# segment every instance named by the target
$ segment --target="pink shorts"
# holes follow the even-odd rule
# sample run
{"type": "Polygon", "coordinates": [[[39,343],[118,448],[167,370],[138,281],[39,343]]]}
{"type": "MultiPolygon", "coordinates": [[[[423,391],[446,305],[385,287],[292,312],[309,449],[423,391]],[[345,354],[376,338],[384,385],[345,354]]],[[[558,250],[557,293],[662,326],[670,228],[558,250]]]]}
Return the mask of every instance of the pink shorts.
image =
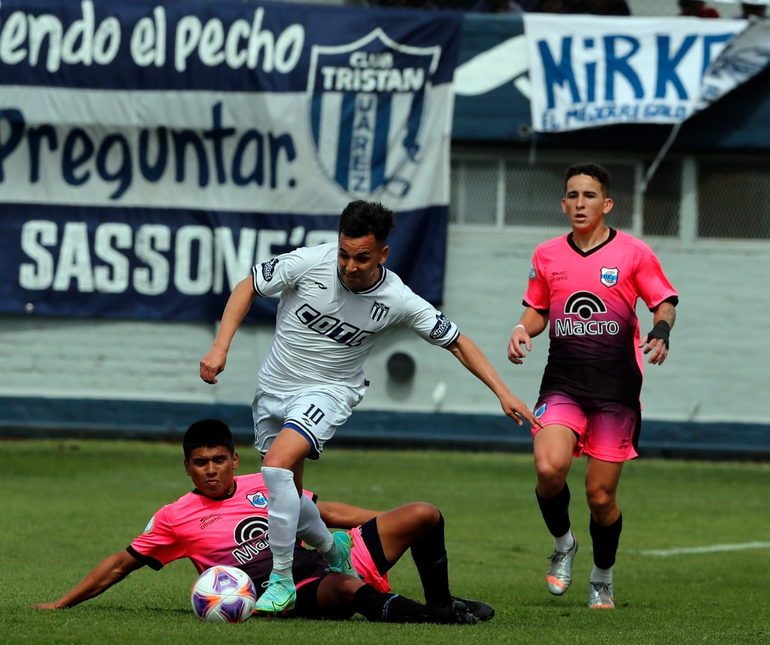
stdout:
{"type": "Polygon", "coordinates": [[[391,589],[388,580],[387,574],[380,574],[371,556],[364,539],[361,534],[360,525],[348,531],[352,538],[351,559],[354,569],[363,577],[363,581],[371,585],[380,592],[388,593],[391,589]]]}
{"type": "MultiPolygon", "coordinates": [[[[551,425],[562,425],[574,431],[578,438],[573,455],[577,458],[584,453],[601,460],[611,462],[622,462],[636,458],[641,416],[641,411],[615,402],[599,401],[592,401],[582,405],[566,395],[551,393],[543,396],[539,399],[534,412],[544,427],[551,425]]],[[[533,437],[540,428],[535,426],[531,429],[533,437]]]]}

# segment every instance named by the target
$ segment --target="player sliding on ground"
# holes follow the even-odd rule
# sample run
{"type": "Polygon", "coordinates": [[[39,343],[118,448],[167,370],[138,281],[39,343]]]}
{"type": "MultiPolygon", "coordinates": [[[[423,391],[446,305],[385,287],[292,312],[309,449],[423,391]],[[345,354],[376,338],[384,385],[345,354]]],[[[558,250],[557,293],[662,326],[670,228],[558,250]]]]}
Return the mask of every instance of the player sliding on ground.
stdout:
{"type": "MultiPolygon", "coordinates": [[[[355,576],[333,572],[318,551],[304,548],[299,539],[294,542],[293,576],[297,583],[297,597],[294,607],[283,612],[285,616],[318,619],[347,619],[358,613],[373,622],[410,623],[469,624],[493,618],[494,610],[484,602],[454,598],[450,593],[443,517],[435,507],[426,503],[410,503],[382,514],[337,502],[319,502],[320,513],[328,525],[352,530],[338,534],[352,538],[351,558],[355,576]],[[386,573],[409,548],[424,587],[425,604],[391,593],[386,573]]],[[[235,477],[238,460],[229,426],[218,420],[202,420],[191,425],[183,439],[184,466],[195,487],[193,491],[157,511],[142,533],[125,549],[105,558],[73,589],[54,602],[35,605],[39,609],[66,609],[99,595],[145,564],[156,570],[177,559],[188,557],[199,573],[214,565],[237,566],[249,574],[258,589],[266,584],[272,568],[267,521],[268,492],[261,473],[235,477]],[[207,525],[201,520],[211,518],[207,525]]],[[[312,526],[301,526],[300,537],[309,541],[317,539],[312,526]]],[[[314,504],[315,496],[304,490],[302,495],[314,504]]]]}

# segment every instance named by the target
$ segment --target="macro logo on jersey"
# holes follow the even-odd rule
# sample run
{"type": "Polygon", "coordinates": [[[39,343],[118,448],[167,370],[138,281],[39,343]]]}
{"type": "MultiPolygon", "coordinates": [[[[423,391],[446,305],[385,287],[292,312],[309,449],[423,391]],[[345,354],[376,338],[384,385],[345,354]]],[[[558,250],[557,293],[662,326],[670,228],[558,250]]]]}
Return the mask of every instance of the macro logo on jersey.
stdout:
{"type": "Polygon", "coordinates": [[[407,163],[419,163],[419,135],[424,107],[441,54],[441,46],[421,47],[403,45],[390,38],[378,27],[362,38],[346,45],[332,46],[314,45],[311,50],[308,85],[308,99],[310,128],[318,162],[325,175],[349,194],[358,198],[366,198],[385,186],[402,197],[411,187],[409,180],[401,174],[407,163]]]}
{"type": "Polygon", "coordinates": [[[600,279],[603,284],[608,287],[612,287],[618,284],[619,276],[619,268],[610,268],[602,267],[600,274],[600,279]]]}
{"type": "Polygon", "coordinates": [[[619,324],[612,320],[593,320],[594,315],[607,313],[607,307],[601,298],[589,291],[578,291],[568,297],[564,310],[565,318],[555,318],[554,323],[555,336],[591,336],[606,334],[616,335],[620,330],[619,324]]]}
{"type": "Polygon", "coordinates": [[[371,308],[370,313],[371,318],[375,321],[379,321],[383,319],[387,314],[391,308],[382,303],[375,301],[371,308]]]}
{"type": "Polygon", "coordinates": [[[437,320],[436,324],[430,334],[430,338],[435,339],[443,338],[451,327],[451,321],[443,314],[437,314],[437,320]]]}
{"type": "Polygon", "coordinates": [[[253,516],[241,520],[235,528],[233,536],[236,547],[231,553],[241,565],[251,561],[263,551],[269,548],[268,532],[268,523],[266,517],[253,516]]]}
{"type": "Polygon", "coordinates": [[[261,491],[257,491],[256,493],[251,494],[247,494],[246,497],[253,506],[257,508],[267,508],[267,499],[261,491]]]}
{"type": "Polygon", "coordinates": [[[274,258],[267,262],[263,263],[261,269],[263,278],[266,282],[270,282],[273,278],[275,267],[280,259],[274,258]]]}

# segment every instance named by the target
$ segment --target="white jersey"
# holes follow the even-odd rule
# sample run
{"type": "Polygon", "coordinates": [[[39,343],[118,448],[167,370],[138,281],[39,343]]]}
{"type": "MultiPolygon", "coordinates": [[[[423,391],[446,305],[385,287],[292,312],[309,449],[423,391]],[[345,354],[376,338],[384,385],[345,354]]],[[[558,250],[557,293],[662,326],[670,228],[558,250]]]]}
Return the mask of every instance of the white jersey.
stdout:
{"type": "Polygon", "coordinates": [[[277,314],[276,331],[259,373],[260,388],[275,394],[299,391],[309,386],[363,388],[365,384],[364,362],[379,338],[393,328],[401,326],[412,330],[431,344],[447,347],[459,337],[460,331],[447,317],[409,289],[396,274],[383,267],[379,280],[368,289],[358,292],[349,290],[339,276],[337,260],[338,246],[335,242],[314,247],[297,249],[252,268],[253,286],[259,296],[280,296],[277,314]]]}

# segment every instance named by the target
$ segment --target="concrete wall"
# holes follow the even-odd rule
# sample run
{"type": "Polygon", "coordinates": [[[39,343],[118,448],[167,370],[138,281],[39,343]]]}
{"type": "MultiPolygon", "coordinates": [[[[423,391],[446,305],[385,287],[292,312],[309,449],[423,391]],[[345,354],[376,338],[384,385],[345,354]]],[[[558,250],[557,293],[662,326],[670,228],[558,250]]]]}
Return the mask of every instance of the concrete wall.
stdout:
{"type": "MultiPolygon", "coordinates": [[[[0,318],[0,397],[13,398],[116,399],[206,404],[248,404],[256,385],[256,372],[270,338],[271,328],[247,326],[238,331],[226,370],[217,386],[208,386],[198,378],[198,361],[207,352],[216,330],[213,324],[126,322],[10,316],[0,318]]],[[[767,376],[770,363],[770,295],[761,276],[770,274],[770,256],[766,245],[749,246],[737,243],[709,244],[688,249],[672,241],[648,240],[682,298],[667,364],[647,369],[643,398],[646,419],[677,422],[696,421],[767,424],[770,419],[770,397],[767,393],[767,376]]],[[[506,360],[506,345],[520,311],[533,245],[543,239],[509,234],[454,231],[450,232],[444,310],[484,351],[516,395],[533,406],[546,354],[547,338],[538,338],[525,366],[514,366],[506,360]]],[[[474,413],[498,415],[497,399],[468,373],[444,350],[429,346],[407,332],[396,331],[384,340],[370,358],[366,368],[372,384],[360,410],[474,413]],[[389,381],[385,366],[388,357],[397,349],[412,354],[418,366],[413,381],[405,385],[389,381]]],[[[651,325],[651,314],[641,309],[643,332],[651,325]]],[[[0,411],[0,424],[9,417],[0,411]]]]}

